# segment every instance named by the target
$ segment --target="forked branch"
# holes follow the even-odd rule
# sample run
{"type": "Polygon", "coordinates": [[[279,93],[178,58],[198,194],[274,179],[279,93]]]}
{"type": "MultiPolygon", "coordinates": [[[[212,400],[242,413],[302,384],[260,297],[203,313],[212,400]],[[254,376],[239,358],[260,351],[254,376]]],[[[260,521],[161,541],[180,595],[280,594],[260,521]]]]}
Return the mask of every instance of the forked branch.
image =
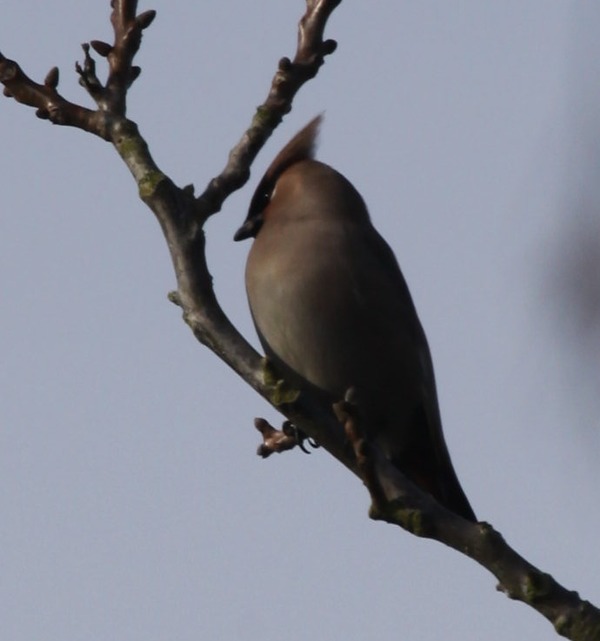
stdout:
{"type": "Polygon", "coordinates": [[[38,84],[29,78],[15,61],[9,60],[0,53],[0,81],[5,85],[4,94],[22,103],[36,108],[36,115],[41,118],[48,119],[55,124],[76,127],[112,142],[120,124],[119,119],[125,117],[127,90],[139,75],[142,69],[131,64],[139,48],[143,30],[151,24],[155,16],[155,11],[147,11],[135,17],[137,2],[113,0],[112,22],[115,36],[113,46],[101,41],[92,41],[92,46],[96,52],[108,59],[109,69],[108,78],[104,86],[96,75],[94,60],[90,57],[88,44],[83,45],[85,59],[83,65],[76,63],[76,69],[80,76],[80,82],[97,104],[98,109],[94,111],[67,100],[58,92],[59,72],[54,66],[47,75],[43,85],[38,84]]]}

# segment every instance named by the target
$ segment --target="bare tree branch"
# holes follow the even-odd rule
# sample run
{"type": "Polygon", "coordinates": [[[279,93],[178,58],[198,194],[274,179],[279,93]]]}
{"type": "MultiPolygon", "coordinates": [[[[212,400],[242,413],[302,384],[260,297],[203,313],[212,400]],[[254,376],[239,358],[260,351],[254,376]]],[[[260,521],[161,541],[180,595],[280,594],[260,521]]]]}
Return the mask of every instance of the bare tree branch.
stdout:
{"type": "MultiPolygon", "coordinates": [[[[198,340],[208,347],[294,424],[363,480],[372,497],[371,517],[397,525],[418,536],[436,539],[477,561],[497,577],[500,591],[535,608],[553,624],[558,633],[576,641],[600,641],[600,611],[519,556],[488,523],[473,524],[446,510],[408,480],[362,437],[360,418],[350,396],[336,407],[337,416],[310,396],[287,387],[230,322],[216,299],[205,255],[204,222],[221,207],[227,196],[247,182],[251,163],[276,126],[291,109],[293,98],[304,83],[316,75],[326,56],[335,50],[336,42],[322,39],[328,18],[342,0],[306,0],[307,9],[299,24],[297,51],[293,59],[281,58],[265,102],[258,108],[250,126],[230,153],[224,170],[210,181],[203,194],[195,198],[193,186],[180,188],[159,169],[135,123],[126,117],[126,93],[141,71],[132,62],[141,44],[142,32],[154,21],[154,10],[137,14],[136,0],[113,0],[111,19],[115,38],[112,44],[96,40],[84,46],[84,62],[76,66],[81,84],[99,107],[93,111],[64,99],[57,91],[59,76],[57,68],[52,68],[41,86],[29,78],[16,63],[0,55],[0,78],[6,95],[35,108],[37,115],[55,124],[77,127],[112,143],[133,175],[142,199],[157,217],[169,248],[177,280],[177,291],[170,294],[170,300],[182,308],[184,319],[198,340]],[[105,85],[98,79],[90,49],[108,60],[109,72],[105,85]]],[[[289,449],[300,442],[297,434],[273,428],[260,418],[256,423],[264,438],[262,454],[289,449]]]]}
{"type": "Polygon", "coordinates": [[[522,601],[536,610],[552,623],[557,633],[575,641],[600,641],[600,610],[589,602],[580,598],[577,592],[567,590],[551,576],[531,564],[508,545],[499,532],[486,522],[472,523],[446,509],[407,479],[361,436],[360,415],[353,403],[351,395],[347,394],[345,400],[337,404],[335,410],[355,451],[357,467],[372,498],[370,517],[397,525],[417,536],[437,540],[471,558],[490,571],[499,581],[497,589],[512,599],[522,601]]]}
{"type": "Polygon", "coordinates": [[[70,102],[61,96],[56,89],[59,77],[58,69],[54,66],[48,73],[43,85],[37,84],[26,75],[17,63],[6,58],[0,52],[0,81],[4,86],[4,95],[36,109],[36,115],[40,118],[49,120],[54,124],[72,126],[97,135],[104,139],[109,141],[109,134],[103,114],[83,107],[70,102]]]}
{"type": "Polygon", "coordinates": [[[259,151],[286,114],[291,110],[293,98],[303,84],[315,76],[324,61],[324,57],[334,52],[338,44],[333,40],[322,40],[326,23],[333,10],[340,4],[341,0],[306,0],[307,9],[299,24],[297,51],[292,62],[287,56],[280,60],[266,100],[257,110],[250,126],[239,142],[230,152],[227,165],[218,177],[213,178],[199,199],[199,206],[203,216],[208,216],[219,211],[225,198],[231,193],[245,184],[249,177],[249,167],[259,151]]]}

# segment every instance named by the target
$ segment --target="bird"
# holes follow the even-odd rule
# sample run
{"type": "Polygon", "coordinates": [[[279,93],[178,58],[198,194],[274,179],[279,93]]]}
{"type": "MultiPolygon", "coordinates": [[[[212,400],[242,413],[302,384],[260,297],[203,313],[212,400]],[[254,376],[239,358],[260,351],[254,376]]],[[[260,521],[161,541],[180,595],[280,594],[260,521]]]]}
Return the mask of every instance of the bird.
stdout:
{"type": "Polygon", "coordinates": [[[256,188],[245,220],[234,236],[235,241],[253,238],[245,268],[245,285],[252,319],[269,363],[282,378],[302,390],[311,391],[329,404],[341,400],[351,387],[355,395],[365,436],[397,469],[446,508],[474,523],[477,519],[454,471],[443,433],[432,360],[427,340],[408,288],[392,249],[373,226],[366,204],[352,183],[335,169],[315,159],[316,143],[323,115],[319,115],[298,132],[274,159],[256,188]]]}

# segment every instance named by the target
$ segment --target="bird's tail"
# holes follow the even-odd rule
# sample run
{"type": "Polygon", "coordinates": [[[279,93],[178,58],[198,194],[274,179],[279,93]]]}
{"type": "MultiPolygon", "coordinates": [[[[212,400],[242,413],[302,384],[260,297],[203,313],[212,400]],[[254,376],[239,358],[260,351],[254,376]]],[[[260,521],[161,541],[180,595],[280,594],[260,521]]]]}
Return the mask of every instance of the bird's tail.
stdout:
{"type": "Polygon", "coordinates": [[[475,514],[462,488],[455,472],[448,454],[441,457],[439,453],[427,452],[420,453],[406,457],[399,461],[392,461],[412,482],[430,494],[442,505],[453,512],[472,522],[478,522],[475,514]]]}

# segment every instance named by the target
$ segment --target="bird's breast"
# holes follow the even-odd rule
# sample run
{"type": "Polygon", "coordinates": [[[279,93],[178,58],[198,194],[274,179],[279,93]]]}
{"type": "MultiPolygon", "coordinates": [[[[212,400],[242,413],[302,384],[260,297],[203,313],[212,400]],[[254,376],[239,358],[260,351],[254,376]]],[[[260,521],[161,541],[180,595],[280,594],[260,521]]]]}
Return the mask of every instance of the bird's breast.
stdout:
{"type": "Polygon", "coordinates": [[[365,242],[363,232],[320,221],[314,224],[283,226],[279,229],[261,230],[251,249],[246,269],[246,286],[253,319],[266,353],[296,382],[307,382],[335,398],[341,398],[348,387],[354,386],[376,405],[384,398],[413,394],[417,383],[413,374],[421,368],[420,357],[414,341],[413,323],[418,323],[411,304],[407,305],[400,288],[365,242]]]}

